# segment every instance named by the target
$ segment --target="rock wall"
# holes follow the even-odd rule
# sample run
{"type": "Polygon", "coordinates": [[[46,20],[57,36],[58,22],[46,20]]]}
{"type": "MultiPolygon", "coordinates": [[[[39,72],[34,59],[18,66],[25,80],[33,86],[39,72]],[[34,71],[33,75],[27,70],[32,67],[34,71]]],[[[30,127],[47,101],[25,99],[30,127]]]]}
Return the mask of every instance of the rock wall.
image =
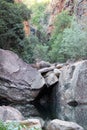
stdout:
{"type": "Polygon", "coordinates": [[[82,27],[86,27],[87,25],[86,26],[87,20],[87,0],[75,0],[75,9],[74,7],[75,11],[75,14],[77,18],[77,20],[80,24],[82,27]]]}
{"type": "Polygon", "coordinates": [[[87,1],[85,0],[51,0],[51,1],[48,8],[48,12],[50,12],[50,17],[48,23],[48,29],[47,33],[49,34],[53,31],[54,27],[53,26],[54,20],[56,16],[57,15],[63,11],[64,10],[70,11],[69,12],[71,16],[73,14],[73,12],[76,16],[78,23],[83,27],[85,27],[87,22],[87,1]]]}
{"type": "Polygon", "coordinates": [[[75,102],[75,101],[79,104],[86,104],[87,102],[87,60],[83,60],[85,61],[81,61],[71,64],[68,65],[63,68],[62,69],[61,74],[59,80],[59,84],[60,88],[59,88],[61,95],[61,102],[65,104],[69,103],[70,101],[72,106],[73,106],[75,102]]]}

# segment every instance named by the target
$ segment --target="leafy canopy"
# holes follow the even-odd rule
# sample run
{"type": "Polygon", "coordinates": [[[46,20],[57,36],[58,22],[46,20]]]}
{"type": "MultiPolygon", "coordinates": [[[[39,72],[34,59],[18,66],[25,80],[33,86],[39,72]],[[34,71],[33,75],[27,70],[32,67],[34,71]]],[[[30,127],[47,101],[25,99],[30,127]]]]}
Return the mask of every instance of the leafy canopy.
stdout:
{"type": "Polygon", "coordinates": [[[20,43],[25,37],[24,31],[23,28],[24,28],[23,25],[23,21],[29,19],[30,17],[30,12],[31,14],[30,10],[27,9],[25,5],[21,4],[16,4],[8,2],[7,2],[4,0],[0,0],[0,48],[6,49],[10,49],[14,50],[18,52],[20,49],[21,48],[20,43]]]}

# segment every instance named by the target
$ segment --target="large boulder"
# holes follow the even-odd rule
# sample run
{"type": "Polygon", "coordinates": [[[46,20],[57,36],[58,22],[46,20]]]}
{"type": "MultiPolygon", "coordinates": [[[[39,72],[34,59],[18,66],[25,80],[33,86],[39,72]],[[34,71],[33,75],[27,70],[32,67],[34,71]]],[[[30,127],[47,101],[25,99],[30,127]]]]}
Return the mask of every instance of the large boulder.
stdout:
{"type": "Polygon", "coordinates": [[[0,120],[4,121],[11,120],[19,121],[24,119],[21,113],[16,109],[12,107],[8,106],[0,106],[0,120]]]}
{"type": "Polygon", "coordinates": [[[82,104],[83,104],[87,103],[87,60],[82,60],[84,61],[79,61],[75,63],[71,64],[68,65],[62,68],[59,80],[59,86],[58,90],[60,93],[61,94],[60,99],[62,103],[66,103],[67,105],[67,103],[71,105],[82,104]]]}
{"type": "Polygon", "coordinates": [[[82,127],[77,124],[73,122],[64,121],[56,119],[52,120],[48,125],[47,130],[84,130],[82,127]]]}
{"type": "Polygon", "coordinates": [[[43,78],[39,72],[34,68],[30,67],[32,66],[24,62],[23,61],[23,60],[19,58],[16,54],[10,51],[6,50],[4,50],[0,49],[0,98],[3,98],[13,102],[28,102],[34,100],[35,98],[38,94],[41,88],[44,86],[45,82],[43,78]]]}

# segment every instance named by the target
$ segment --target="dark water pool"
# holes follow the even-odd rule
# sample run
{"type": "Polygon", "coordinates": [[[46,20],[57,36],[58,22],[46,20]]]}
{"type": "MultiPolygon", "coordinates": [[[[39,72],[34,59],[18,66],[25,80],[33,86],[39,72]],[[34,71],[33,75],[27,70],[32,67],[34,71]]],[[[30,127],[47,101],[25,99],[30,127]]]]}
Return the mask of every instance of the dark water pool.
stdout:
{"type": "Polygon", "coordinates": [[[85,130],[87,130],[87,105],[78,105],[77,107],[73,107],[68,105],[64,106],[60,105],[56,105],[56,102],[55,105],[52,105],[52,102],[51,105],[49,103],[44,105],[42,105],[38,103],[35,105],[36,106],[27,104],[20,106],[22,105],[15,105],[15,108],[19,109],[20,111],[25,117],[26,118],[34,117],[35,118],[39,117],[46,121],[47,120],[58,118],[59,119],[67,121],[72,121],[77,123],[82,126],[85,130]]]}

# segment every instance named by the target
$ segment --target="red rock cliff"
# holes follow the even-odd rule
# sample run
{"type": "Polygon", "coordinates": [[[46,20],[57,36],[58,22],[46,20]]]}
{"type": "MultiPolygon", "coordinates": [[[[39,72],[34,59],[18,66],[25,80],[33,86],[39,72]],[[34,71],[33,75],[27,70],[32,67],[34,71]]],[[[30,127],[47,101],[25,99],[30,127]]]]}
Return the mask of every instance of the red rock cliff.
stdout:
{"type": "Polygon", "coordinates": [[[69,12],[71,16],[74,12],[75,16],[76,14],[77,20],[82,26],[86,26],[87,20],[87,0],[51,0],[50,5],[49,3],[48,11],[50,12],[50,16],[48,24],[48,29],[47,33],[50,34],[52,32],[53,28],[53,23],[56,15],[57,15],[64,10],[70,11],[69,12]]]}

